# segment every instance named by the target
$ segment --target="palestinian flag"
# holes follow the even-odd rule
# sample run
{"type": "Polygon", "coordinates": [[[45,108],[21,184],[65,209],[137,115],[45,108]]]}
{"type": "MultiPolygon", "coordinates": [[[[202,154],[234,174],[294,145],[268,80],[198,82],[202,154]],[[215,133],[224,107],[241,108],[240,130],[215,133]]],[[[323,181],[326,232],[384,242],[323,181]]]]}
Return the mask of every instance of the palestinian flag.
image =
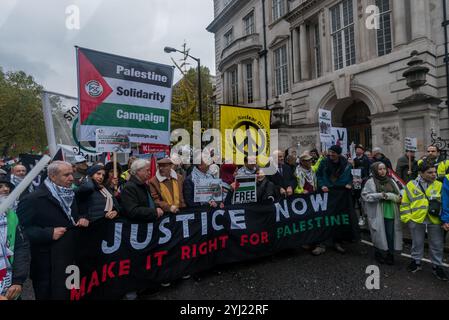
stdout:
{"type": "Polygon", "coordinates": [[[95,141],[95,132],[96,128],[111,127],[120,130],[124,129],[131,130],[130,142],[153,143],[169,145],[170,125],[170,115],[173,75],[173,70],[171,66],[142,61],[77,47],[78,84],[80,113],[80,141],[95,141]]]}
{"type": "Polygon", "coordinates": [[[237,188],[234,192],[233,197],[233,204],[253,203],[257,202],[256,183],[256,175],[250,176],[237,176],[236,178],[237,188]]]}

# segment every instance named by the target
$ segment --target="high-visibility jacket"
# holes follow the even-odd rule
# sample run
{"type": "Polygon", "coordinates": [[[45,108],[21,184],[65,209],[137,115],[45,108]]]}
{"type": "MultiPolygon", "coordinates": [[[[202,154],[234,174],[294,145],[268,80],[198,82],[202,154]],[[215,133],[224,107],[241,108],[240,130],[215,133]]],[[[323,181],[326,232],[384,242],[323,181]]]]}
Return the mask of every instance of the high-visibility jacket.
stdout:
{"type": "MultiPolygon", "coordinates": [[[[437,163],[436,162],[437,168],[437,175],[438,179],[442,181],[447,174],[449,174],[449,160],[443,160],[437,163]]],[[[418,167],[423,161],[423,159],[422,159],[418,161],[418,167]]]]}
{"type": "Polygon", "coordinates": [[[424,194],[418,184],[419,178],[409,182],[404,190],[404,191],[400,208],[401,221],[405,223],[412,221],[418,223],[423,223],[427,216],[432,224],[441,224],[441,221],[439,217],[433,216],[428,214],[429,204],[428,197],[431,201],[433,199],[441,201],[442,183],[436,180],[425,190],[427,197],[424,194]]]}
{"type": "Polygon", "coordinates": [[[441,221],[444,223],[449,223],[449,174],[447,175],[446,175],[443,182],[442,195],[442,206],[441,221]]]}

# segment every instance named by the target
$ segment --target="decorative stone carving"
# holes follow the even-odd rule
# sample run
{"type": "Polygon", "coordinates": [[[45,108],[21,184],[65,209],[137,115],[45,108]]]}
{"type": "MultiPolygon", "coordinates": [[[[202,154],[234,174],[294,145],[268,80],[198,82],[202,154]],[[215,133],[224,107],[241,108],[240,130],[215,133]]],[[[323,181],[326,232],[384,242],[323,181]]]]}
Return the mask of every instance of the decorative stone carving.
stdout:
{"type": "Polygon", "coordinates": [[[298,143],[299,142],[302,147],[316,148],[316,144],[317,136],[315,135],[308,135],[306,136],[292,136],[292,145],[295,145],[295,147],[298,143]]]}
{"type": "Polygon", "coordinates": [[[388,127],[382,127],[382,134],[383,144],[386,145],[393,145],[395,140],[398,141],[400,141],[400,134],[399,127],[397,126],[392,126],[388,127]]]}

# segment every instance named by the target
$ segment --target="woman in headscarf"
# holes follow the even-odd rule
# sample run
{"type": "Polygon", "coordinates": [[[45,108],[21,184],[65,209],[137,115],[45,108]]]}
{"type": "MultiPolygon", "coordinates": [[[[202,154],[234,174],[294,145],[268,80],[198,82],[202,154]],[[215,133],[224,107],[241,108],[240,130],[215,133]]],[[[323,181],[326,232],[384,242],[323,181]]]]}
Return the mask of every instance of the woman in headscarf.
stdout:
{"type": "Polygon", "coordinates": [[[362,191],[362,198],[365,203],[372,241],[375,248],[375,259],[380,263],[394,264],[394,251],[402,251],[402,233],[399,209],[399,204],[401,201],[401,195],[397,185],[387,174],[387,169],[386,165],[380,162],[375,162],[370,168],[372,176],[366,183],[362,191]]]}
{"type": "Polygon", "coordinates": [[[81,212],[86,212],[88,220],[92,222],[102,218],[113,219],[117,217],[120,211],[119,205],[114,195],[105,186],[105,171],[103,166],[99,165],[95,165],[87,170],[88,176],[76,191],[76,196],[81,212]]]}

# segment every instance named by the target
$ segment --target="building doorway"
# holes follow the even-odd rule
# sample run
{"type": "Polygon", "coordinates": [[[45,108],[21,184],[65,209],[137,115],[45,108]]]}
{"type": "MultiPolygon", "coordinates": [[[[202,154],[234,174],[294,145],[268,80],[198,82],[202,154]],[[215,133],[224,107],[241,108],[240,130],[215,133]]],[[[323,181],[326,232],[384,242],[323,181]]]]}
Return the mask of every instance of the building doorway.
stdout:
{"type": "Polygon", "coordinates": [[[343,114],[342,119],[342,123],[343,127],[347,129],[348,135],[348,142],[350,145],[353,141],[356,145],[361,144],[367,149],[370,150],[372,149],[372,133],[370,115],[370,111],[368,107],[364,102],[360,101],[355,101],[347,107],[343,114]]]}

